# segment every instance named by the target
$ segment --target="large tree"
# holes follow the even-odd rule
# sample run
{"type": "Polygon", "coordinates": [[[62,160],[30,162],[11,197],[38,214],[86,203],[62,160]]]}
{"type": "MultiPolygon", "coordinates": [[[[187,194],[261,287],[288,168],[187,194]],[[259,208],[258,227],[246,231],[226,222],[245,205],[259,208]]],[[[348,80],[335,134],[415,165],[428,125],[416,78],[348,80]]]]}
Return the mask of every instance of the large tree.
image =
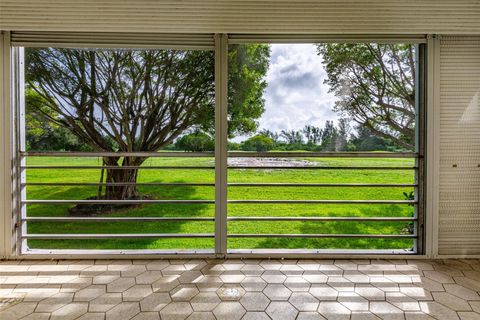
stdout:
{"type": "Polygon", "coordinates": [[[415,49],[413,45],[407,44],[375,44],[362,43],[358,44],[318,44],[318,53],[322,56],[328,76],[326,83],[330,86],[331,90],[339,99],[335,105],[335,111],[352,119],[378,136],[390,139],[400,146],[407,149],[414,149],[415,141],[415,49]]]}
{"type": "MultiPolygon", "coordinates": [[[[139,151],[154,152],[170,144],[186,130],[193,127],[200,128],[206,131],[214,131],[214,53],[207,51],[152,50],[94,50],[43,48],[26,50],[26,79],[29,89],[36,91],[45,103],[45,107],[37,108],[33,111],[48,121],[67,129],[95,151],[112,152],[132,152],[139,151]]],[[[269,47],[262,45],[238,46],[228,55],[233,72],[230,77],[229,90],[235,94],[229,100],[229,132],[231,136],[256,131],[256,119],[264,112],[263,92],[266,86],[264,76],[268,67],[269,47]]],[[[109,184],[103,196],[107,199],[131,199],[139,196],[135,184],[138,172],[135,168],[145,161],[146,157],[128,156],[124,157],[103,157],[104,164],[110,168],[106,172],[106,180],[109,184]]]]}

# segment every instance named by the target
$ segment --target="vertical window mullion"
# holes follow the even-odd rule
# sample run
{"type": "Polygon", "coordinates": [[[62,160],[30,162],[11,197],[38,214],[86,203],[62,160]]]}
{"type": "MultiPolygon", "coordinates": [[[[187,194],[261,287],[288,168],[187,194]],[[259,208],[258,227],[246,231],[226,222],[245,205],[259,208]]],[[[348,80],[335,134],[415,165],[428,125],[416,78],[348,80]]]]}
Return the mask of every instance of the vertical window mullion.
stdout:
{"type": "Polygon", "coordinates": [[[215,37],[215,254],[218,256],[224,256],[227,251],[227,159],[228,155],[227,151],[228,127],[227,114],[228,116],[227,103],[228,70],[227,65],[228,57],[227,34],[216,34],[215,37]]]}

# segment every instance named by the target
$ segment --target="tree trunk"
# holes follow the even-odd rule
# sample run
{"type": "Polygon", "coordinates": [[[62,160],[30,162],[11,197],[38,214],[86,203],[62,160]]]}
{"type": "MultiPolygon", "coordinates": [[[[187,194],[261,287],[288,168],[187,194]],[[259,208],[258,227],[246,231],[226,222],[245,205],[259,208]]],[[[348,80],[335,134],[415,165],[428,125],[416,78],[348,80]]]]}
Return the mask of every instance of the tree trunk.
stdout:
{"type": "Polygon", "coordinates": [[[106,171],[106,185],[104,198],[108,200],[117,200],[138,199],[140,195],[139,195],[136,184],[138,176],[138,169],[134,168],[124,168],[133,166],[134,167],[139,166],[144,162],[144,158],[132,157],[125,157],[120,160],[117,158],[104,158],[104,163],[109,167],[106,171]]]}
{"type": "MultiPolygon", "coordinates": [[[[141,165],[145,160],[145,158],[133,157],[105,157],[102,164],[108,168],[101,171],[106,173],[106,187],[103,189],[99,189],[97,196],[89,199],[112,200],[126,200],[141,199],[142,195],[138,192],[136,184],[138,176],[138,169],[136,167],[141,165]],[[104,194],[101,193],[104,189],[104,194]]],[[[135,206],[135,204],[122,204],[79,204],[69,209],[70,214],[84,216],[102,214],[135,206]]]]}

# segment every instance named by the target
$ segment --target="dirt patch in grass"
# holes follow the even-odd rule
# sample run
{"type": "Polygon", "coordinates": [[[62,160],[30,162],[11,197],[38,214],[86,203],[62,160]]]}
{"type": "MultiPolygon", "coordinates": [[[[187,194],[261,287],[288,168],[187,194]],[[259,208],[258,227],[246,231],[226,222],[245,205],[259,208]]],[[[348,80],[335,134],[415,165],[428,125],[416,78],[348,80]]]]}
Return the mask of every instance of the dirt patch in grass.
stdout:
{"type": "Polygon", "coordinates": [[[228,158],[228,165],[233,166],[247,166],[270,167],[280,167],[284,166],[299,167],[313,166],[315,163],[307,160],[303,160],[288,158],[265,158],[243,157],[237,158],[228,158]]]}

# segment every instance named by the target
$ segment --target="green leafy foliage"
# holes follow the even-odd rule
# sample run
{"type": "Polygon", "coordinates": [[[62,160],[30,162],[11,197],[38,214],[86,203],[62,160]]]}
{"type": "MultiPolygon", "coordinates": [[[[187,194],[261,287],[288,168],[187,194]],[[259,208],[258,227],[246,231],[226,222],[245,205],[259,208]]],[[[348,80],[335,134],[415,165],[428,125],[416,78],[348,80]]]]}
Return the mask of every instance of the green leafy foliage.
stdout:
{"type": "Polygon", "coordinates": [[[274,141],[270,138],[263,135],[255,135],[242,143],[242,150],[247,151],[265,152],[268,151],[272,150],[275,146],[275,145],[274,141]]]}
{"type": "Polygon", "coordinates": [[[389,139],[397,145],[406,149],[413,150],[415,133],[415,49],[413,45],[407,44],[375,44],[363,43],[333,44],[318,44],[318,53],[323,59],[328,77],[325,83],[329,85],[331,90],[339,99],[335,105],[335,111],[349,117],[379,137],[389,139]]]}
{"type": "Polygon", "coordinates": [[[49,117],[57,119],[58,115],[52,109],[48,108],[48,103],[38,93],[28,88],[25,95],[26,103],[26,114],[25,118],[26,134],[26,146],[27,150],[40,151],[52,150],[71,151],[91,151],[88,145],[83,143],[71,132],[65,128],[45,119],[45,118],[38,115],[42,113],[47,114],[49,117]]]}
{"type": "Polygon", "coordinates": [[[228,79],[229,84],[228,89],[228,111],[229,115],[228,132],[230,138],[239,135],[245,135],[256,131],[258,126],[257,119],[265,112],[264,100],[263,95],[267,85],[265,78],[269,66],[270,48],[268,45],[258,44],[249,44],[247,45],[230,45],[228,55],[229,72],[228,79]]]}
{"type": "Polygon", "coordinates": [[[199,131],[185,135],[178,139],[175,145],[176,148],[182,150],[193,152],[214,151],[215,144],[213,138],[207,134],[199,131]]]}
{"type": "MultiPolygon", "coordinates": [[[[187,130],[195,126],[213,135],[214,129],[214,53],[209,51],[176,50],[87,50],[52,48],[28,48],[26,52],[26,79],[28,88],[38,94],[42,103],[42,108],[27,106],[29,114],[35,114],[36,118],[65,128],[95,150],[113,151],[108,139],[113,140],[119,151],[137,150],[155,151],[168,145],[187,130]]],[[[253,45],[231,46],[228,55],[230,69],[228,106],[229,136],[254,133],[257,126],[256,120],[264,113],[263,93],[266,87],[264,77],[267,71],[270,52],[268,45],[253,45]]]]}

